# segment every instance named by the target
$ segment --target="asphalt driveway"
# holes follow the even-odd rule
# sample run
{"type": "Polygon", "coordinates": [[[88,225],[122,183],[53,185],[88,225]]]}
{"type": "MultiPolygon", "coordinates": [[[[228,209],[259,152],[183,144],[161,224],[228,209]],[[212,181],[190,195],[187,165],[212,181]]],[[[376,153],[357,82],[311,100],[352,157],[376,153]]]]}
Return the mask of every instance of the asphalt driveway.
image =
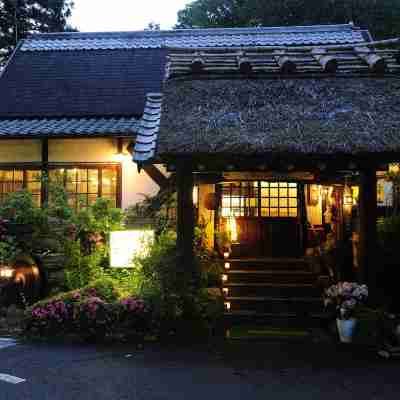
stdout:
{"type": "Polygon", "coordinates": [[[225,399],[229,400],[244,399],[301,399],[338,399],[342,400],[360,398],[364,400],[381,399],[400,399],[400,360],[384,360],[377,357],[375,353],[364,348],[353,348],[324,344],[274,342],[261,343],[234,343],[216,347],[198,346],[187,348],[172,346],[151,345],[140,351],[133,346],[96,347],[69,345],[40,345],[22,344],[0,348],[0,400],[71,400],[194,399],[225,399]],[[27,380],[16,384],[1,379],[2,374],[27,380]]]}

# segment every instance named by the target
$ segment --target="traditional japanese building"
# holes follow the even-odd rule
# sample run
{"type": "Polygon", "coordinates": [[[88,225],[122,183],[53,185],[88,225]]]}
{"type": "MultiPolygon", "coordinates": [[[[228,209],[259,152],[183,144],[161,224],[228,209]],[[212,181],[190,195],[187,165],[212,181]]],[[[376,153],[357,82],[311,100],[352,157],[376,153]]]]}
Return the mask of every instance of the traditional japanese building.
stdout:
{"type": "Polygon", "coordinates": [[[176,174],[178,197],[178,243],[183,265],[193,269],[193,235],[196,222],[204,224],[209,246],[218,249],[225,260],[226,273],[223,277],[227,311],[234,314],[271,316],[277,309],[289,317],[318,307],[314,287],[321,270],[310,265],[309,259],[327,245],[337,247],[353,238],[354,258],[349,269],[363,280],[373,285],[378,189],[380,202],[385,204],[385,189],[377,185],[377,177],[400,157],[400,93],[398,40],[375,42],[368,31],[348,24],[308,27],[203,29],[150,32],[110,33],[75,33],[35,35],[20,43],[0,79],[0,195],[24,187],[35,192],[40,203],[47,196],[40,183],[40,173],[64,173],[66,188],[74,205],[83,198],[87,205],[100,195],[112,198],[118,206],[126,207],[138,201],[141,193],[154,194],[166,181],[167,172],[176,174]],[[136,165],[130,161],[127,151],[131,152],[136,165]],[[193,204],[193,192],[198,200],[193,204]]]}

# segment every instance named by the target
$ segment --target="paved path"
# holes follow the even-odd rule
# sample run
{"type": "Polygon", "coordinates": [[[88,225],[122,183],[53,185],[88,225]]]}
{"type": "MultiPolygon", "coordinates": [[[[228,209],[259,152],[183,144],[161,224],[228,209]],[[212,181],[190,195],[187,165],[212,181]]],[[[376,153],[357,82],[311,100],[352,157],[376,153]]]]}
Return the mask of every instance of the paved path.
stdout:
{"type": "Polygon", "coordinates": [[[398,400],[400,391],[400,361],[378,359],[374,352],[330,345],[270,342],[261,344],[242,343],[221,347],[218,351],[205,347],[187,349],[152,345],[139,352],[132,346],[123,346],[108,348],[81,346],[18,345],[0,350],[0,373],[20,377],[27,381],[16,385],[0,381],[0,400],[164,400],[205,400],[223,399],[272,400],[347,400],[358,398],[365,400],[398,400]]]}
{"type": "Polygon", "coordinates": [[[10,338],[8,338],[0,337],[0,350],[4,348],[11,347],[16,345],[16,341],[14,339],[10,338]]]}

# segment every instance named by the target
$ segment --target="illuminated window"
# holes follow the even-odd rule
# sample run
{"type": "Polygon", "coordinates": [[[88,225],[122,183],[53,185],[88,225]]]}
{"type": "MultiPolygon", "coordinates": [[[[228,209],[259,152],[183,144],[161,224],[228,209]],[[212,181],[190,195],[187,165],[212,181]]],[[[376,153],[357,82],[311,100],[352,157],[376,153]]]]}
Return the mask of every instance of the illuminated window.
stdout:
{"type": "MultiPolygon", "coordinates": [[[[77,167],[71,166],[60,168],[49,167],[49,173],[50,181],[61,183],[66,189],[70,206],[77,208],[86,207],[95,202],[97,198],[102,197],[110,199],[114,207],[120,207],[120,178],[121,174],[119,165],[105,165],[107,166],[83,167],[77,167]]],[[[16,167],[8,169],[0,169],[0,203],[10,193],[24,189],[30,192],[33,196],[35,202],[39,207],[42,202],[42,172],[39,168],[35,169],[25,169],[16,167]]]]}
{"type": "Polygon", "coordinates": [[[225,183],[221,185],[222,196],[221,201],[221,215],[225,217],[231,216],[240,217],[298,217],[297,183],[279,182],[255,181],[257,182],[235,182],[225,183]]]}
{"type": "Polygon", "coordinates": [[[0,202],[4,200],[8,194],[19,191],[25,189],[31,192],[33,196],[35,203],[39,206],[41,203],[41,170],[9,169],[7,170],[0,170],[0,202]]]}
{"type": "Polygon", "coordinates": [[[119,206],[119,166],[101,166],[92,168],[80,167],[76,168],[72,167],[55,169],[51,169],[49,173],[50,181],[62,183],[65,188],[68,196],[68,201],[70,206],[77,209],[86,207],[92,204],[100,197],[109,199],[114,207],[119,206]]]}
{"type": "Polygon", "coordinates": [[[384,204],[385,202],[385,181],[381,179],[378,179],[377,182],[377,203],[380,204],[384,204]]]}

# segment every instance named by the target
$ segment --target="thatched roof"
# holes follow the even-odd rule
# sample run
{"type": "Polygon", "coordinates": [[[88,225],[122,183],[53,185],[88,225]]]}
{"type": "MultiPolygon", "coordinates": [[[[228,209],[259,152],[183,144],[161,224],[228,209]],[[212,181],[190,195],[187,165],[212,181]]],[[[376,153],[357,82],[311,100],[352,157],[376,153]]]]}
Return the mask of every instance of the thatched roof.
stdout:
{"type": "Polygon", "coordinates": [[[400,152],[400,79],[391,77],[381,78],[364,77],[360,78],[290,79],[226,80],[170,80],[165,84],[161,123],[157,141],[157,154],[162,157],[168,155],[211,154],[218,153],[240,155],[282,153],[311,154],[323,155],[340,153],[345,154],[388,152],[400,152]]]}

